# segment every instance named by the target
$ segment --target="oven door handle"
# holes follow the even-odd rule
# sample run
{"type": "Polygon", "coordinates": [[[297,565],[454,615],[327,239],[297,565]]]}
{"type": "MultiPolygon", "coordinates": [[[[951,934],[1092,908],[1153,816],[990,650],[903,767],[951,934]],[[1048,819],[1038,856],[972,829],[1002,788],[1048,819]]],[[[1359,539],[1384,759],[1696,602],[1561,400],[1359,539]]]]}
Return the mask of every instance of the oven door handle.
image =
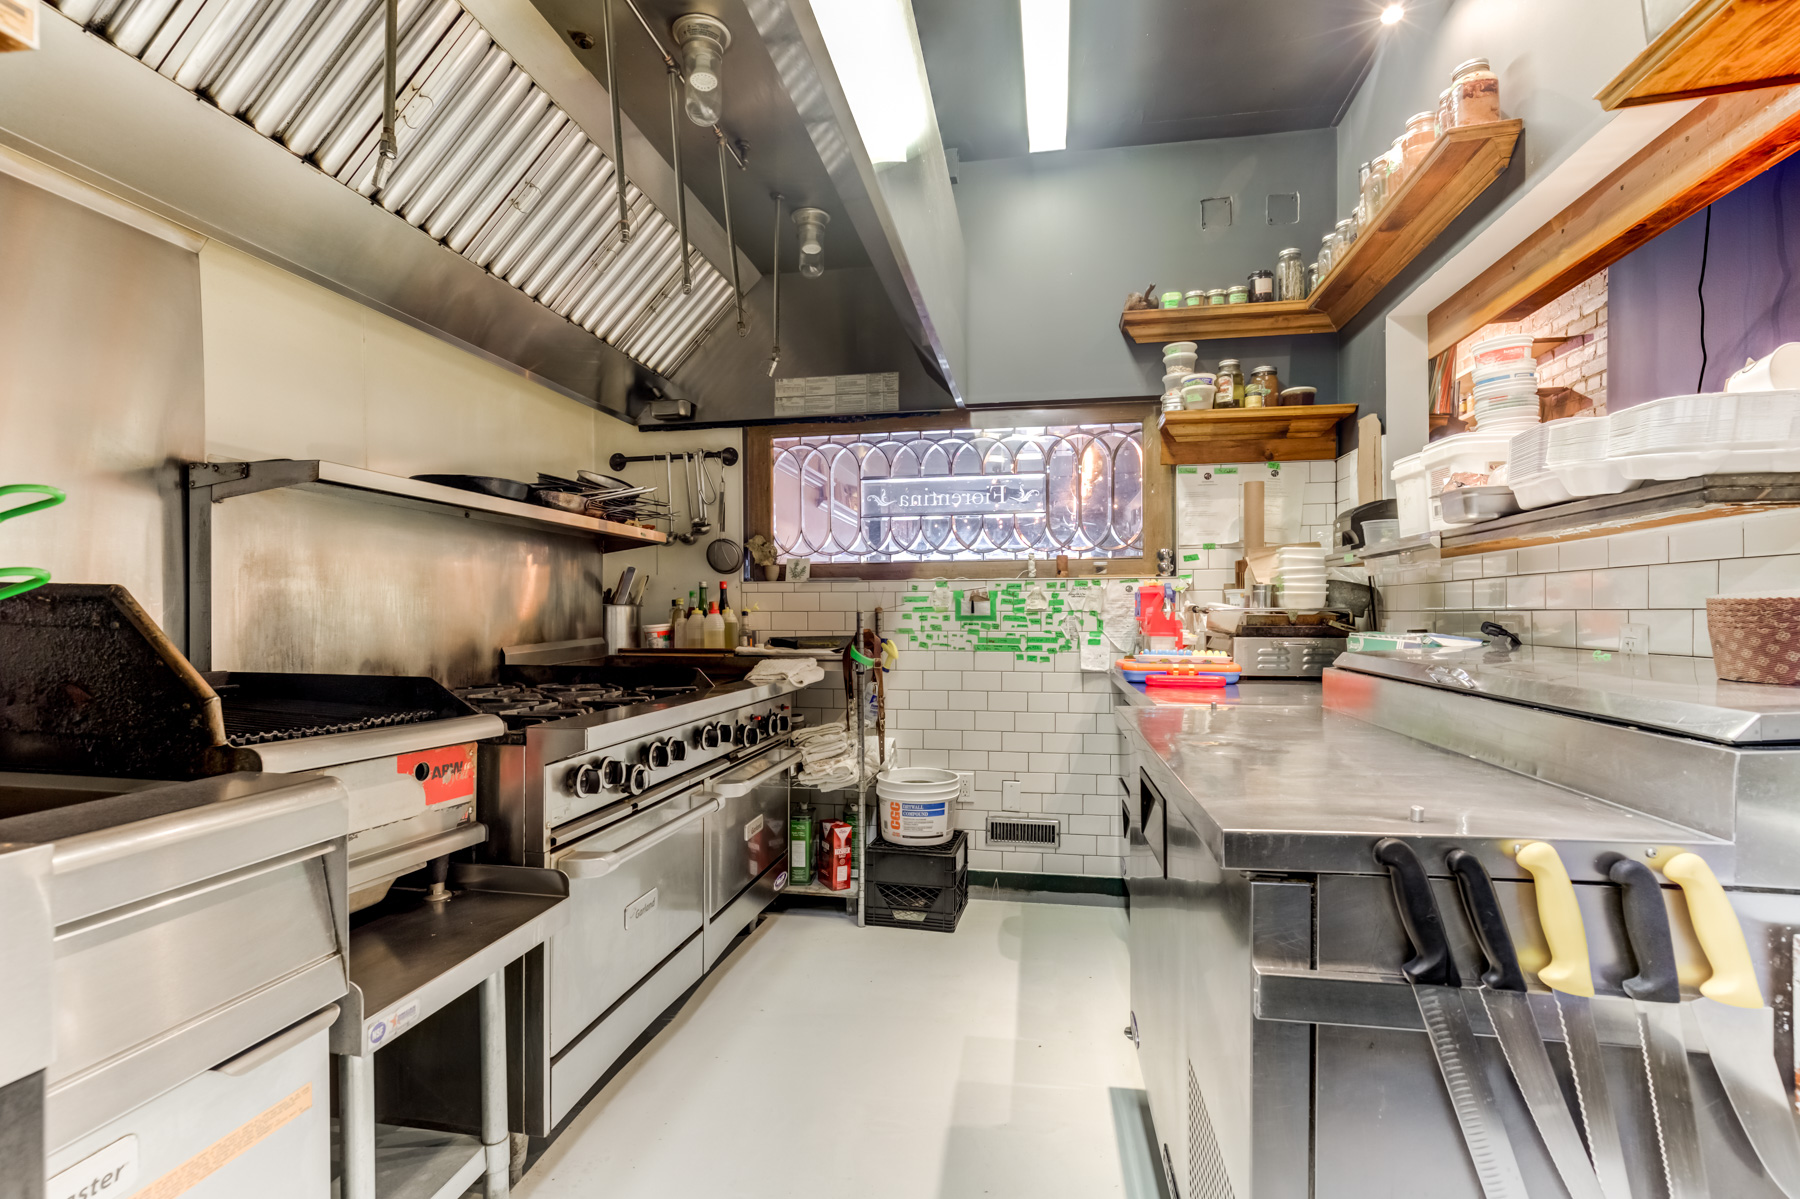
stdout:
{"type": "Polygon", "coordinates": [[[608,874],[628,861],[703,819],[723,807],[724,800],[721,796],[703,800],[686,813],[614,849],[590,853],[573,853],[556,863],[557,868],[572,878],[596,878],[608,874]]]}
{"type": "Polygon", "coordinates": [[[722,799],[739,797],[754,791],[772,776],[786,770],[800,761],[802,756],[798,748],[791,748],[788,752],[749,779],[732,778],[729,773],[704,784],[707,792],[722,799]]]}

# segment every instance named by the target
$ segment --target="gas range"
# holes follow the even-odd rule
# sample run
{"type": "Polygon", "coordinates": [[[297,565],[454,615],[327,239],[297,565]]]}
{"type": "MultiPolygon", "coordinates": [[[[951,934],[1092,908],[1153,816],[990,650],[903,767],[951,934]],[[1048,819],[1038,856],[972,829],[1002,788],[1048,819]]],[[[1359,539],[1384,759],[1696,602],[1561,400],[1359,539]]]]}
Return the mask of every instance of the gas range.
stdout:
{"type": "Polygon", "coordinates": [[[496,683],[458,690],[460,700],[507,723],[508,731],[481,746],[483,793],[479,807],[493,837],[491,849],[503,861],[521,865],[546,866],[557,847],[687,790],[710,775],[785,740],[793,724],[785,686],[718,683],[693,668],[621,667],[587,664],[503,666],[496,683]]]}

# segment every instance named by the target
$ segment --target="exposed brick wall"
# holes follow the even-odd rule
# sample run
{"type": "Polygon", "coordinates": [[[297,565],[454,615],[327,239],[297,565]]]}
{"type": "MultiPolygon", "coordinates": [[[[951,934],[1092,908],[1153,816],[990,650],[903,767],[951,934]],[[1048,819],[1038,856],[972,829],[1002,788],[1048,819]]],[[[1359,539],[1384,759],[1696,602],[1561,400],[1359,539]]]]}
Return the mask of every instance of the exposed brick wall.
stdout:
{"type": "Polygon", "coordinates": [[[1569,337],[1568,341],[1539,358],[1539,389],[1568,388],[1591,398],[1595,415],[1606,412],[1608,272],[1603,270],[1521,321],[1496,323],[1485,326],[1457,345],[1457,376],[1467,373],[1472,344],[1491,336],[1524,332],[1536,338],[1569,337]]]}

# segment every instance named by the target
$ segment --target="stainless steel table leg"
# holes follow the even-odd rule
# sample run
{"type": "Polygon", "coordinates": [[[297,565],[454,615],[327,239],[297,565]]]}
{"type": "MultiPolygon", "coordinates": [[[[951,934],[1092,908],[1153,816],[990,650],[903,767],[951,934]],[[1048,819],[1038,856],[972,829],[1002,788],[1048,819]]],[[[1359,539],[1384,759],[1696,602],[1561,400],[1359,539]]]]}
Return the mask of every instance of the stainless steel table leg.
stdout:
{"type": "Polygon", "coordinates": [[[341,1182],[340,1199],[376,1199],[375,1105],[373,1059],[365,1056],[338,1055],[340,1094],[341,1182]]]}
{"type": "Polygon", "coordinates": [[[506,1033],[504,972],[498,972],[483,980],[480,986],[482,1109],[482,1135],[486,1162],[485,1199],[507,1199],[510,1192],[511,1147],[508,1129],[506,1033]]]}

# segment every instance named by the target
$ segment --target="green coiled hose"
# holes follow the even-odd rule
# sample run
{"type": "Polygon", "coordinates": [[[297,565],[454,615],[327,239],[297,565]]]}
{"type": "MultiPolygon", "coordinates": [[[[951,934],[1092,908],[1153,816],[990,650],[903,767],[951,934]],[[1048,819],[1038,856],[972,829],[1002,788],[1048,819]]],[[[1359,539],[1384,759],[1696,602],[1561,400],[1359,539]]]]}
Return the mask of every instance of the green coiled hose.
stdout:
{"type": "MultiPolygon", "coordinates": [[[[0,522],[34,513],[63,503],[67,496],[61,489],[42,484],[14,484],[0,486],[0,497],[16,494],[35,494],[45,498],[0,511],[0,522]]],[[[50,581],[50,571],[39,567],[16,566],[12,567],[0,567],[0,600],[8,599],[39,587],[50,581]]]]}

